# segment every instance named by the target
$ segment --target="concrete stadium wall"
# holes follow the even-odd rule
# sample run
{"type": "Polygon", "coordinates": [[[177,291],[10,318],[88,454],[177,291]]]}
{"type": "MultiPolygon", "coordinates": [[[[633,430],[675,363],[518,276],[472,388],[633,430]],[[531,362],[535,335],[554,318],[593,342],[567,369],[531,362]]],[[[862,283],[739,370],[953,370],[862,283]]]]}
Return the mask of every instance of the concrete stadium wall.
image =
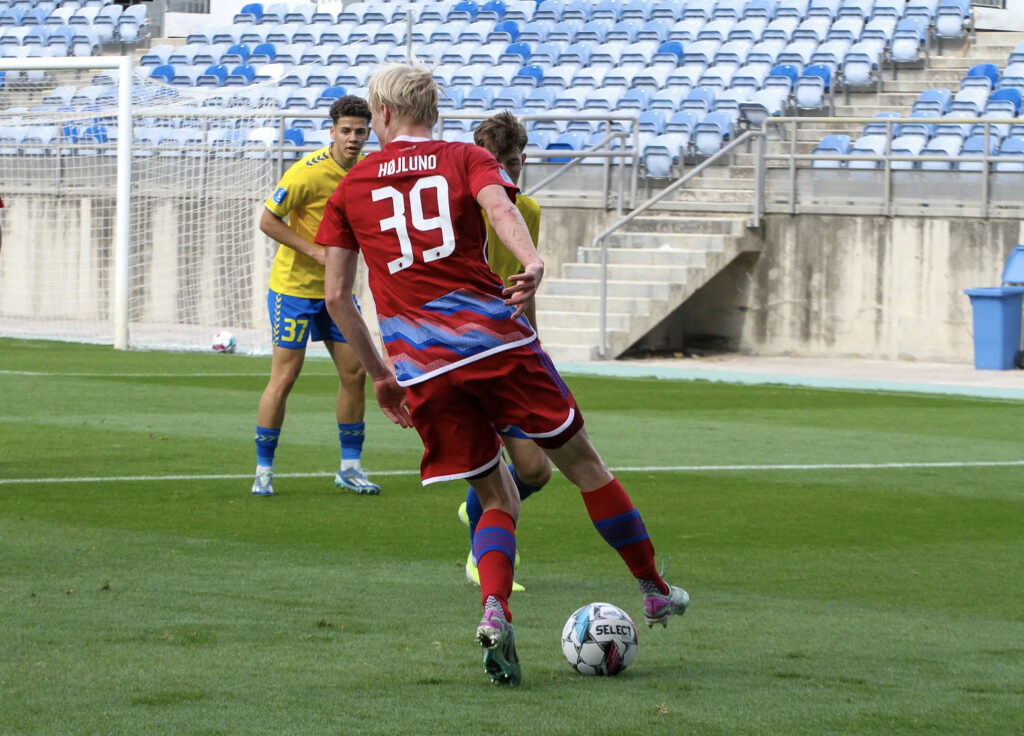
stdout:
{"type": "Polygon", "coordinates": [[[839,357],[966,363],[973,361],[972,309],[964,288],[998,285],[1006,258],[1012,247],[1024,241],[1021,222],[1009,220],[779,215],[767,217],[760,232],[752,231],[747,236],[757,253],[746,253],[696,293],[644,341],[644,347],[656,349],[723,349],[770,356],[839,357]]]}

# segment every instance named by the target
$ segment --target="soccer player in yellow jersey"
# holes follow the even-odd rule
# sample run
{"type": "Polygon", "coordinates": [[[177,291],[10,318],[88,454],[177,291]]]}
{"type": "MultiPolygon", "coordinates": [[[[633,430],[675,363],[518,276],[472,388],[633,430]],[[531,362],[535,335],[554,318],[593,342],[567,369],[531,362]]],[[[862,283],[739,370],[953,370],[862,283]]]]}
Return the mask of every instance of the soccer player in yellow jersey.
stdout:
{"type": "MultiPolygon", "coordinates": [[[[495,115],[481,122],[474,132],[474,142],[492,154],[514,183],[518,183],[526,158],[524,150],[529,140],[525,128],[512,113],[506,111],[495,115]]],[[[511,462],[508,466],[522,501],[540,490],[551,477],[551,462],[541,448],[514,426],[501,431],[502,440],[511,462]]],[[[503,244],[484,214],[487,227],[488,263],[492,271],[500,277],[507,287],[513,284],[508,277],[523,272],[523,266],[503,244]]],[[[483,509],[475,490],[470,485],[466,501],[459,509],[459,517],[470,526],[471,549],[466,564],[466,573],[469,580],[479,584],[479,576],[472,550],[472,541],[483,509]]],[[[522,215],[535,247],[538,240],[540,221],[540,205],[532,198],[518,192],[515,205],[522,215]]],[[[530,300],[524,312],[536,331],[537,327],[534,301],[530,300]]],[[[523,590],[522,585],[513,582],[513,590],[523,590]]]]}
{"type": "Polygon", "coordinates": [[[284,419],[286,400],[303,366],[307,341],[322,341],[334,361],[340,380],[336,408],[342,461],[334,483],[360,494],[378,494],[381,487],[369,480],[360,463],[364,436],[365,372],[326,310],[324,285],[325,265],[324,248],[313,242],[327,201],[349,169],[357,162],[370,132],[370,110],[363,99],[344,95],[330,107],[332,144],[309,154],[290,167],[265,205],[260,221],[260,229],[279,243],[269,279],[268,306],[272,331],[273,350],[270,379],[259,403],[256,435],[257,465],[252,494],[263,496],[273,495],[272,477],[274,456],[284,419]]]}

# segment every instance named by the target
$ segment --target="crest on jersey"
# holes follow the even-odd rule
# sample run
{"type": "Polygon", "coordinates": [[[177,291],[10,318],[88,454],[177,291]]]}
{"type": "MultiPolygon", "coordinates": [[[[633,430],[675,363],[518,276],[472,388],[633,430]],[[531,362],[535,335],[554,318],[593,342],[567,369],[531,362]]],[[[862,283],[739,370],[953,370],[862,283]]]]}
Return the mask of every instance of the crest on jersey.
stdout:
{"type": "Polygon", "coordinates": [[[277,204],[281,204],[284,200],[287,195],[287,189],[283,187],[278,187],[273,194],[272,199],[277,204]]]}

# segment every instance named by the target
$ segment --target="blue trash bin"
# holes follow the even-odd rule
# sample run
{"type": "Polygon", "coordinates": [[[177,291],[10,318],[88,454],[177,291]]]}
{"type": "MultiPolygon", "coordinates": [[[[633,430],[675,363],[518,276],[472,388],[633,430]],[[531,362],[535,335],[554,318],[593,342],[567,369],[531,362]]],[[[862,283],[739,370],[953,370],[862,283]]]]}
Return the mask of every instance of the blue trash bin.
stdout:
{"type": "Polygon", "coordinates": [[[1002,278],[1004,286],[978,288],[964,290],[971,300],[973,312],[974,364],[976,369],[989,370],[1006,370],[1015,368],[1017,356],[1021,348],[1022,302],[1024,298],[1024,287],[1013,284],[1024,284],[1024,246],[1018,244],[1007,259],[1002,278]]]}

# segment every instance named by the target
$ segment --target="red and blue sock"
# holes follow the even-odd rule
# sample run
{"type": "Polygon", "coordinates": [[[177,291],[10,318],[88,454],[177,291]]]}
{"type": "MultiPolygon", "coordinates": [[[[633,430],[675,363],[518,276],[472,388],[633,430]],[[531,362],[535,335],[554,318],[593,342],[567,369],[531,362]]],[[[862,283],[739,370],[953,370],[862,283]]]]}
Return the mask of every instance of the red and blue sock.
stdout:
{"type": "Polygon", "coordinates": [[[617,551],[637,579],[653,582],[661,593],[668,593],[668,588],[657,571],[653,545],[650,540],[642,517],[629,496],[618,480],[613,478],[609,483],[592,491],[581,494],[594,526],[608,544],[617,551]]]}
{"type": "Polygon", "coordinates": [[[476,559],[480,579],[482,602],[486,605],[488,598],[492,596],[500,602],[507,620],[511,621],[511,614],[508,605],[508,598],[512,587],[516,549],[515,522],[508,513],[497,509],[491,509],[483,512],[480,518],[473,541],[473,554],[476,559]]]}

